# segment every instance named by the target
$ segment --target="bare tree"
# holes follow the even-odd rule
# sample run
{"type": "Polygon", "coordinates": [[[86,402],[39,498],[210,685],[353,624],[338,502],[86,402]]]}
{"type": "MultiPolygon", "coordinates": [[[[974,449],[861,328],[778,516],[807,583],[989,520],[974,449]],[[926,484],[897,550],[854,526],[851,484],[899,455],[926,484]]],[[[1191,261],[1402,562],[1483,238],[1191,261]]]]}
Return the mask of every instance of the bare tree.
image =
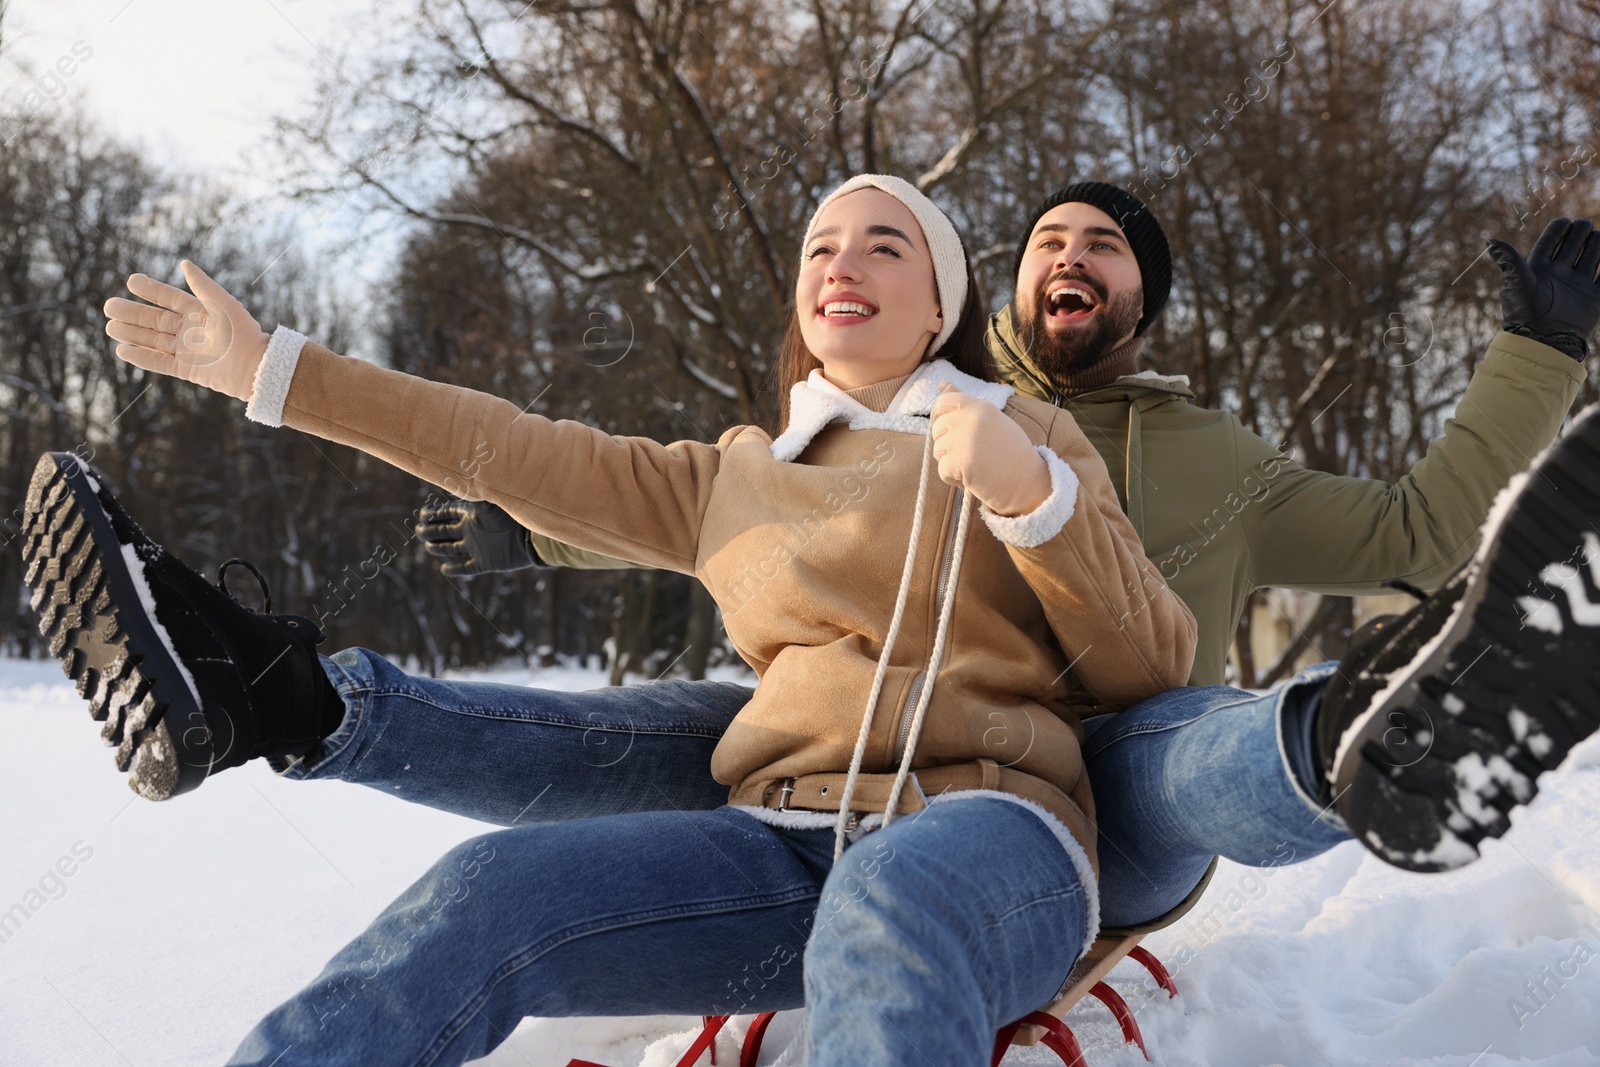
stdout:
{"type": "MultiPolygon", "coordinates": [[[[959,219],[990,290],[1006,294],[1018,221],[1041,193],[1081,176],[1124,181],[1150,201],[1170,231],[1177,260],[1174,305],[1153,338],[1151,365],[1190,375],[1202,403],[1236,406],[1246,424],[1318,467],[1393,478],[1413,462],[1451,408],[1493,323],[1493,274],[1478,261],[1483,235],[1512,228],[1516,207],[1504,195],[1528,166],[1516,144],[1550,115],[1551,86],[1505,77],[1505,42],[1560,28],[1523,26],[1430,0],[1376,6],[1263,0],[1217,8],[1160,0],[1112,0],[1086,7],[985,0],[938,4],[858,0],[553,3],[530,8],[507,0],[417,0],[396,43],[362,77],[326,82],[315,114],[282,127],[280,149],[300,161],[293,187],[312,203],[333,193],[419,223],[419,248],[468,241],[454,298],[415,306],[456,309],[454,325],[390,331],[395,360],[477,374],[607,428],[666,437],[711,436],[732,421],[771,420],[776,398],[763,390],[788,301],[795,238],[820,193],[847,172],[883,169],[911,176],[959,219]],[[531,344],[538,370],[513,383],[504,368],[519,361],[494,321],[531,344]],[[586,340],[627,335],[624,357],[600,359],[586,340]],[[461,302],[476,285],[481,308],[461,302]]],[[[1336,649],[1350,622],[1349,605],[1330,605],[1319,646],[1336,649]]],[[[400,288],[398,310],[438,285],[400,288]]]]}
{"type": "MultiPolygon", "coordinates": [[[[1235,408],[1247,425],[1314,467],[1393,479],[1416,459],[1452,408],[1497,320],[1495,273],[1479,255],[1489,233],[1526,245],[1550,216],[1587,210],[1597,191],[1596,0],[1544,0],[1525,11],[1438,0],[1306,5],[1280,0],[1197,6],[1175,0],[1100,0],[1084,6],[1028,0],[560,0],[415,0],[394,10],[381,46],[321,84],[312,110],[281,122],[275,147],[302,223],[401,242],[384,298],[359,316],[330,287],[331,271],[258,222],[260,211],[183,177],[152,173],[126,151],[59,115],[32,124],[0,158],[0,440],[5,511],[13,511],[36,453],[81,442],[114,479],[154,503],[173,546],[207,564],[234,553],[261,557],[283,605],[324,619],[339,643],[373,643],[438,668],[506,656],[603,655],[613,671],[703,670],[720,656],[710,598],[681,576],[531,573],[449,582],[410,539],[409,517],[436,491],[357,453],[242,423],[227,402],[110,360],[97,309],[129,273],[189,255],[205,262],[258,312],[402,368],[502,394],[543,413],[661,439],[713,439],[729,424],[775,418],[770,366],[787,317],[799,232],[821,194],[851,171],[886,170],[914,179],[958,219],[987,290],[1006,298],[1019,226],[1042,193],[1084,177],[1123,182],[1150,202],[1173,239],[1174,301],[1150,338],[1149,366],[1189,376],[1202,403],[1235,408]]],[[[1348,603],[1331,601],[1315,612],[1317,647],[1336,654],[1351,619],[1348,603]]],[[[1285,667],[1244,658],[1238,676],[1248,684],[1285,667]]],[[[1,623],[0,640],[26,641],[21,612],[1,623]]]]}

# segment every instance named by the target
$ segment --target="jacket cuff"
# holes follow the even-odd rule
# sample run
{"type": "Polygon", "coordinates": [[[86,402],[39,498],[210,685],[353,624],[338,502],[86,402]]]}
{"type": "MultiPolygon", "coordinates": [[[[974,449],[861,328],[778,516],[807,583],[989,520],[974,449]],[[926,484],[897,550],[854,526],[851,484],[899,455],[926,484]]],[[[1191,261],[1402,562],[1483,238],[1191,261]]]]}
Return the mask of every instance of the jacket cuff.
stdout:
{"type": "Polygon", "coordinates": [[[309,338],[280,324],[271,336],[267,349],[257,369],[250,398],[246,411],[247,418],[271,426],[281,426],[284,408],[301,351],[309,338]]]}
{"type": "Polygon", "coordinates": [[[1489,353],[1496,351],[1532,362],[1542,368],[1553,370],[1575,382],[1582,383],[1587,378],[1587,370],[1584,362],[1575,360],[1569,355],[1542,342],[1502,330],[1498,332],[1490,342],[1489,353]]]}
{"type": "Polygon", "coordinates": [[[527,549],[530,559],[528,566],[541,571],[551,571],[557,569],[554,565],[547,563],[540,554],[536,546],[532,531],[525,527],[521,530],[523,543],[527,549]]]}
{"type": "Polygon", "coordinates": [[[1053,492],[1033,511],[1017,516],[1001,516],[985,506],[981,508],[982,517],[995,537],[1003,543],[1020,548],[1033,548],[1055,537],[1074,514],[1079,481],[1074,471],[1057,453],[1047,446],[1035,446],[1035,450],[1045,459],[1050,475],[1053,492]]]}

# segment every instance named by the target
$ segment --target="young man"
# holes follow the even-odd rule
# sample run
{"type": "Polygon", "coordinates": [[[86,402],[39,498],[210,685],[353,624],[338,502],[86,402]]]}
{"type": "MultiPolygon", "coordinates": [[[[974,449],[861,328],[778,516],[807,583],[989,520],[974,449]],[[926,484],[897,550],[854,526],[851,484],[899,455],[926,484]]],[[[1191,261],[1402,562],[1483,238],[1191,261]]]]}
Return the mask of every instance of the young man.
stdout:
{"type": "MultiPolygon", "coordinates": [[[[1127,191],[1089,181],[1056,192],[1037,207],[1016,252],[1017,299],[990,319],[989,345],[1007,382],[1068,409],[1104,457],[1149,556],[1195,614],[1200,633],[1191,686],[1087,722],[1086,758],[1099,816],[1106,925],[1164,926],[1197,900],[1215,854],[1255,865],[1309,858],[1348,838],[1350,827],[1384,860],[1417,870],[1442,870],[1471,860],[1482,837],[1505,831],[1509,809],[1532,799],[1535,778],[1596,727],[1596,699],[1582,670],[1594,645],[1583,621],[1600,572],[1587,530],[1600,508],[1587,479],[1569,480],[1594,429],[1573,436],[1484,528],[1492,501],[1555,437],[1584,378],[1583,359],[1600,313],[1600,240],[1588,220],[1552,222],[1526,259],[1501,240],[1489,244],[1501,273],[1504,322],[1442,435],[1406,477],[1393,484],[1305,469],[1225,412],[1197,408],[1184,380],[1136,373],[1144,333],[1166,304],[1172,271],[1166,239],[1152,212],[1127,191]],[[1251,590],[1271,586],[1354,596],[1392,591],[1394,582],[1439,591],[1402,619],[1380,623],[1358,637],[1344,663],[1316,665],[1265,697],[1220,686],[1233,627],[1251,590]],[[1540,726],[1507,701],[1533,684],[1540,726]],[[1522,527],[1533,528],[1535,563],[1520,558],[1522,527]],[[1487,641],[1520,651],[1516,657],[1482,656],[1487,641]]],[[[706,765],[720,726],[750,692],[724,682],[664,682],[575,694],[533,694],[530,703],[547,709],[546,725],[507,731],[562,792],[539,818],[601,814],[620,806],[717,805],[725,791],[705,774],[703,790],[685,794],[683,771],[706,765]],[[561,717],[583,724],[591,751],[630,753],[604,769],[565,768],[547,746],[561,717]]],[[[523,531],[491,505],[462,502],[427,511],[418,531],[453,576],[542,565],[631,566],[523,531]]],[[[512,803],[484,782],[463,790],[439,780],[422,802],[486,818],[512,803]]],[[[290,775],[342,776],[387,789],[389,760],[350,770],[335,762],[290,775]]],[[[996,730],[996,759],[1003,763],[1026,748],[1027,737],[996,730]]],[[[397,768],[418,754],[399,744],[391,756],[397,768]]]]}

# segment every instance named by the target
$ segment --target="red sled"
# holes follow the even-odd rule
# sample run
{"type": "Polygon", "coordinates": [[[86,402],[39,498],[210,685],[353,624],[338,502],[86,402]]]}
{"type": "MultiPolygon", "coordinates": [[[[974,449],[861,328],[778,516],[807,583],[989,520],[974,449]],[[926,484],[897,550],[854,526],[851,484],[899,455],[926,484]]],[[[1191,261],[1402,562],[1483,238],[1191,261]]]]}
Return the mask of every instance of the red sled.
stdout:
{"type": "MultiPolygon", "coordinates": [[[[1087,955],[1076,965],[1061,995],[1054,1002],[1004,1027],[997,1033],[990,1067],[997,1067],[1010,1045],[1043,1045],[1055,1052],[1067,1067],[1087,1067],[1081,1051],[1064,1017],[1083,997],[1092,996],[1113,1012],[1126,1042],[1136,1043],[1148,1059],[1148,1051],[1130,1007],[1103,979],[1118,962],[1128,957],[1143,965],[1172,998],[1177,995],[1176,987],[1163,965],[1139,944],[1143,935],[1097,938],[1087,955]]],[[[716,1066],[715,1037],[731,1016],[703,1016],[703,1027],[675,1067],[692,1067],[709,1051],[711,1065],[716,1066]]],[[[745,1035],[737,1067],[755,1067],[767,1028],[776,1013],[768,1012],[756,1016],[745,1035]]],[[[591,1061],[572,1059],[566,1067],[605,1067],[591,1061]]]]}

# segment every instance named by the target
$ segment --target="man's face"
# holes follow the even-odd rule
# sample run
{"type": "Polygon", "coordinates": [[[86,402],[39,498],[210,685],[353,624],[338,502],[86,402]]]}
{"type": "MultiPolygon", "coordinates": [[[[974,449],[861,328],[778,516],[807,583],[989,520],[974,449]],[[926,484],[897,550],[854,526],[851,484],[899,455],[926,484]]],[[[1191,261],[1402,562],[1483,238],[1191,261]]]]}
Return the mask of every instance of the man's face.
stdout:
{"type": "Polygon", "coordinates": [[[1028,351],[1043,372],[1050,376],[1085,371],[1132,336],[1142,315],[1142,282],[1138,264],[1119,226],[1108,214],[1087,203],[1069,202],[1052,208],[1035,223],[1019,269],[1015,302],[1018,324],[1028,351]]]}

